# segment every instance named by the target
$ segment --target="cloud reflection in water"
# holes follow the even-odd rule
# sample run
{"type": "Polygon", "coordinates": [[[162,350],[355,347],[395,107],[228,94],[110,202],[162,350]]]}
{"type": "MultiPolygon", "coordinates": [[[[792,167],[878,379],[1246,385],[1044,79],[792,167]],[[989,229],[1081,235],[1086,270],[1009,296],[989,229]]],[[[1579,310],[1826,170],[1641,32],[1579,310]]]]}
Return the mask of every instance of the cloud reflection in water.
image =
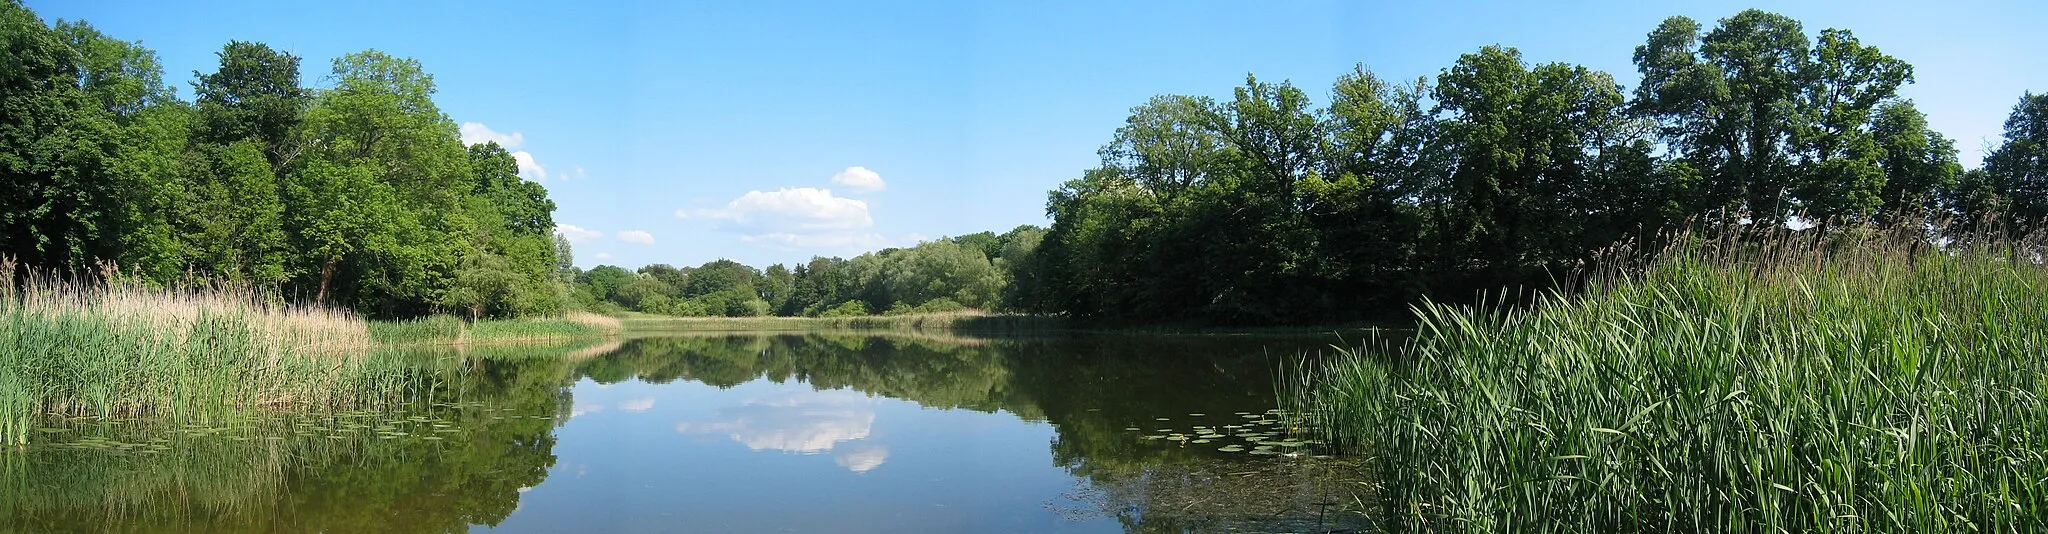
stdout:
{"type": "Polygon", "coordinates": [[[773,450],[806,454],[833,452],[836,463],[856,473],[863,473],[882,464],[888,455],[887,447],[871,443],[842,443],[868,438],[875,418],[874,400],[864,395],[849,391],[789,392],[771,397],[750,399],[737,406],[719,409],[716,421],[705,423],[682,422],[676,425],[677,432],[687,434],[723,434],[755,451],[773,450]]]}

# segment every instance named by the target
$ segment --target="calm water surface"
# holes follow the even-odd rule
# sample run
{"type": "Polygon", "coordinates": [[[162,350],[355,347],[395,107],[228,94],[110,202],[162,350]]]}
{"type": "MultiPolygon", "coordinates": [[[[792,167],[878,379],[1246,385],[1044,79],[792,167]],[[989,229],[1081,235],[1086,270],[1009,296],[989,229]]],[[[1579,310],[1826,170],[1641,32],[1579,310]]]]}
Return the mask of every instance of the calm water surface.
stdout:
{"type": "Polygon", "coordinates": [[[815,335],[652,336],[596,346],[497,348],[405,355],[426,398],[404,409],[281,418],[232,419],[176,425],[152,421],[51,421],[46,443],[0,457],[0,528],[11,531],[270,532],[1023,532],[1330,531],[1359,526],[1342,507],[1361,486],[1355,465],[1305,454],[1247,454],[1260,441],[1272,452],[1308,451],[1314,446],[1269,445],[1287,439],[1272,416],[1274,380],[1283,366],[1335,340],[1190,337],[1036,339],[815,335]]]}

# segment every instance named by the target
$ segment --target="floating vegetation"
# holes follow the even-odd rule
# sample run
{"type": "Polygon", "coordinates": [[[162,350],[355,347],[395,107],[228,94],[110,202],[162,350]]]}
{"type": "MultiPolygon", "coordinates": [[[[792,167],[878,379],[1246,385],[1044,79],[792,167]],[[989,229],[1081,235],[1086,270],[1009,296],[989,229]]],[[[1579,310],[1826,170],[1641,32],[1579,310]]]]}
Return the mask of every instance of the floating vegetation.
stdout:
{"type": "MultiPolygon", "coordinates": [[[[1257,447],[1248,449],[1243,445],[1231,444],[1216,448],[1216,452],[1268,455],[1282,454],[1278,448],[1294,449],[1320,445],[1323,441],[1289,436],[1309,417],[1276,409],[1263,412],[1238,412],[1234,414],[1251,419],[1244,424],[1192,425],[1185,430],[1169,428],[1159,428],[1138,437],[1147,441],[1166,441],[1181,445],[1194,444],[1208,444],[1227,439],[1238,439],[1257,447]]],[[[1125,431],[1140,432],[1139,427],[1125,427],[1125,431]]],[[[1191,413],[1190,416],[1205,417],[1204,413],[1191,413]]]]}

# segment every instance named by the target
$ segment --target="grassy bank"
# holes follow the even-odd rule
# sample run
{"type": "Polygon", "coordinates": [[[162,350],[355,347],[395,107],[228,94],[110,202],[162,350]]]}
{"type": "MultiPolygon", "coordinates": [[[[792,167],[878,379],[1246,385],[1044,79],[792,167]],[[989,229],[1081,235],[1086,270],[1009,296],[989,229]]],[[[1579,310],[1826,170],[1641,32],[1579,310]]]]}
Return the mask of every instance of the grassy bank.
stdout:
{"type": "Polygon", "coordinates": [[[1908,239],[1867,238],[1829,244],[1706,242],[1667,252],[1642,274],[1608,281],[1576,298],[1549,298],[1531,309],[1509,310],[1425,304],[1418,307],[1418,334],[1393,354],[1357,352],[1310,373],[1291,400],[1314,417],[1324,436],[1366,456],[1380,487],[1377,505],[1394,530],[1506,531],[1873,531],[2038,530],[2048,527],[2048,380],[2048,275],[2035,244],[1940,251],[1908,239]]]}
{"type": "Polygon", "coordinates": [[[964,311],[924,314],[841,317],[672,317],[640,314],[626,317],[622,322],[630,331],[769,332],[799,332],[829,330],[860,330],[941,331],[988,333],[1018,333],[1066,329],[1066,321],[1057,317],[991,314],[980,312],[964,311]]]}
{"type": "Polygon", "coordinates": [[[562,317],[541,317],[468,321],[450,316],[433,316],[421,319],[397,321],[375,321],[368,323],[370,337],[376,344],[387,346],[412,345],[454,345],[557,340],[610,336],[622,331],[622,322],[615,318],[583,312],[573,312],[562,317]]]}
{"type": "Polygon", "coordinates": [[[0,288],[0,385],[0,444],[18,445],[27,442],[37,415],[106,417],[165,416],[202,419],[225,410],[308,406],[339,407],[366,404],[395,393],[390,371],[361,356],[373,343],[367,323],[347,312],[270,304],[252,292],[221,288],[157,289],[37,280],[19,288],[0,288]]]}

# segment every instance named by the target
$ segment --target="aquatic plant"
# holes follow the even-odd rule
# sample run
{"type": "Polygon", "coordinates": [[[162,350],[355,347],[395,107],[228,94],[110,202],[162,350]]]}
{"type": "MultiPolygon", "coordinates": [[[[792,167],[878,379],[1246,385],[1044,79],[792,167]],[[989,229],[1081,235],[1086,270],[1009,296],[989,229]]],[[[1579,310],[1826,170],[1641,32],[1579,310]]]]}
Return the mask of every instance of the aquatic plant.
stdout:
{"type": "Polygon", "coordinates": [[[1933,244],[1911,231],[1848,233],[1827,240],[1787,234],[1764,239],[1685,237],[1639,269],[1617,262],[1579,295],[1550,294],[1533,306],[1420,304],[1416,336],[1394,353],[1361,349],[1316,367],[1287,400],[1315,415],[1323,436],[1365,456],[1379,487],[1376,506],[1391,530],[1504,531],[1870,531],[2039,530],[2048,526],[2048,325],[2048,274],[2039,240],[1933,244]]]}

